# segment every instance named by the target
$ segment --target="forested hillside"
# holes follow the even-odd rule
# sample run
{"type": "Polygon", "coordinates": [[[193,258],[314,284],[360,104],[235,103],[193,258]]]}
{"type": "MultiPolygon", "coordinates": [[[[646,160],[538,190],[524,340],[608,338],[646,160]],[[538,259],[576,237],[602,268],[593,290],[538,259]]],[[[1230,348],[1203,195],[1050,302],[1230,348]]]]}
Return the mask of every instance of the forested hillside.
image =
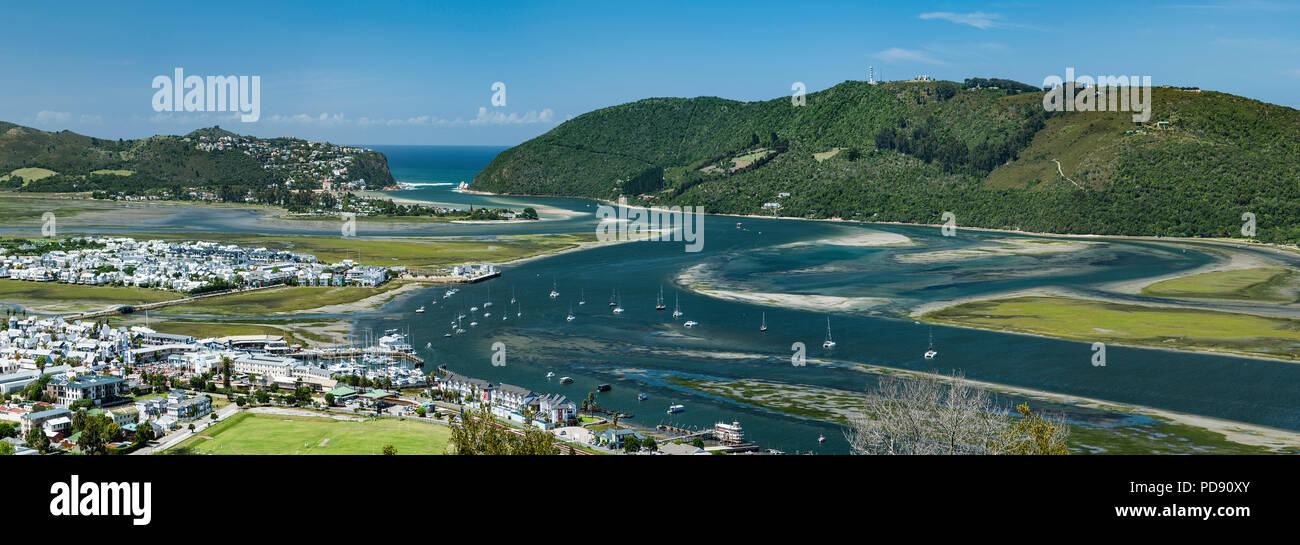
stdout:
{"type": "Polygon", "coordinates": [[[502,153],[473,180],[472,188],[501,193],[583,196],[611,199],[624,194],[643,204],[696,204],[718,213],[773,214],[767,203],[778,203],[780,216],[938,223],[944,210],[956,213],[960,225],[1050,232],[1179,236],[1240,236],[1243,212],[1255,213],[1261,240],[1295,242],[1300,236],[1300,111],[1222,93],[1156,87],[1150,122],[1135,124],[1129,112],[1044,112],[1041,90],[1004,80],[975,79],[964,82],[846,82],[807,96],[804,106],[793,106],[789,97],[747,103],[715,98],[654,98],[598,110],[567,121],[546,134],[502,153]]]}
{"type": "Polygon", "coordinates": [[[288,138],[261,139],[239,135],[216,127],[197,130],[184,136],[157,136],[136,140],[104,140],[66,131],[52,133],[0,121],[0,189],[34,192],[73,192],[90,191],[141,195],[154,194],[182,195],[198,190],[240,195],[274,186],[284,186],[287,180],[293,179],[292,189],[320,188],[320,178],[335,177],[344,180],[366,179],[371,188],[394,184],[384,154],[367,150],[358,150],[288,138]],[[293,149],[316,150],[346,150],[334,152],[334,156],[350,156],[346,175],[336,176],[323,172],[319,175],[304,176],[303,169],[315,168],[305,156],[302,165],[285,163],[283,153],[293,149]]]}

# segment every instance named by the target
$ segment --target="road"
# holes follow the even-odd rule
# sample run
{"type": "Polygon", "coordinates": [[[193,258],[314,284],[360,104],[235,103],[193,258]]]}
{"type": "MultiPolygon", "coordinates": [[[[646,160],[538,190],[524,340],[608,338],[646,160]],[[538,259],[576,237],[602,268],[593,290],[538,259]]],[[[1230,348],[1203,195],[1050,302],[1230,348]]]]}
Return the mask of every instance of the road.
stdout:
{"type": "Polygon", "coordinates": [[[189,431],[188,424],[180,430],[166,436],[147,447],[143,447],[129,454],[132,455],[148,455],[163,451],[189,438],[195,434],[203,431],[212,425],[225,419],[239,412],[239,407],[233,403],[216,411],[217,421],[212,421],[210,417],[204,417],[193,422],[196,428],[194,432],[189,431]]]}

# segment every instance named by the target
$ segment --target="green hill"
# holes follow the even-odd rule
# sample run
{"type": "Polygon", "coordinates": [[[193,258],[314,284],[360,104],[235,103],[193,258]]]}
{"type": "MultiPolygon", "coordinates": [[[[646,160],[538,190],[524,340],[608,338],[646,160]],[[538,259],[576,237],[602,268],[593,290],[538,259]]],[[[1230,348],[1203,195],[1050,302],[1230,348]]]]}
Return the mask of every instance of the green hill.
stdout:
{"type": "Polygon", "coordinates": [[[648,99],[586,113],[499,155],[473,180],[472,188],[500,193],[581,196],[611,199],[623,194],[640,203],[703,205],[710,213],[765,214],[764,203],[777,202],[784,216],[938,223],[944,210],[956,213],[959,225],[1049,232],[1179,236],[1239,236],[1244,211],[1256,214],[1260,240],[1295,242],[1300,233],[1300,111],[1222,93],[1154,88],[1151,121],[1133,124],[1130,112],[1044,112],[1041,92],[1023,85],[992,88],[968,82],[893,82],[876,85],[851,81],[806,96],[806,105],[793,107],[789,96],[761,102],[739,102],[712,97],[648,99]]]}
{"type": "MultiPolygon", "coordinates": [[[[70,131],[48,132],[0,121],[0,188],[27,191],[97,191],[143,193],[166,191],[174,195],[197,189],[214,190],[221,188],[265,188],[295,178],[294,189],[308,189],[321,187],[317,180],[303,172],[313,166],[269,168],[273,161],[269,150],[288,150],[296,147],[308,148],[311,144],[304,140],[288,138],[263,139],[239,135],[216,127],[200,129],[183,136],[157,136],[136,140],[107,140],[81,135],[70,131]],[[224,137],[238,140],[250,147],[204,150],[199,147],[200,142],[217,140],[224,137]]],[[[347,179],[366,179],[371,188],[395,184],[389,171],[386,156],[377,152],[365,150],[337,154],[351,156],[347,179]]]]}

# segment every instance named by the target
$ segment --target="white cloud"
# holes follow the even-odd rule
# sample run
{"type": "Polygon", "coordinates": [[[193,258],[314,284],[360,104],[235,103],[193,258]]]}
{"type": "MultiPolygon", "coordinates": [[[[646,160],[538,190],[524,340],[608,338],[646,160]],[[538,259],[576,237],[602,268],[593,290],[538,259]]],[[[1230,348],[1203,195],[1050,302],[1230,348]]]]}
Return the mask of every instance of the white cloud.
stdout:
{"type": "Polygon", "coordinates": [[[951,12],[930,12],[920,14],[919,18],[925,20],[944,20],[957,24],[966,25],[981,29],[986,29],[1001,25],[1001,15],[981,12],[976,12],[963,14],[951,12]]]}
{"type": "Polygon", "coordinates": [[[63,124],[68,122],[71,118],[71,113],[67,112],[63,112],[46,110],[42,110],[37,114],[35,119],[37,123],[46,124],[63,124]]]}
{"type": "Polygon", "coordinates": [[[880,60],[893,63],[898,62],[916,62],[930,64],[944,64],[944,62],[933,58],[926,53],[916,50],[911,50],[895,47],[875,53],[875,57],[880,60]]]}
{"type": "Polygon", "coordinates": [[[497,125],[520,124],[550,123],[554,121],[554,112],[549,108],[544,109],[539,112],[535,110],[531,110],[523,114],[512,113],[507,114],[501,111],[490,111],[485,107],[480,107],[476,118],[468,122],[472,125],[497,125]]]}

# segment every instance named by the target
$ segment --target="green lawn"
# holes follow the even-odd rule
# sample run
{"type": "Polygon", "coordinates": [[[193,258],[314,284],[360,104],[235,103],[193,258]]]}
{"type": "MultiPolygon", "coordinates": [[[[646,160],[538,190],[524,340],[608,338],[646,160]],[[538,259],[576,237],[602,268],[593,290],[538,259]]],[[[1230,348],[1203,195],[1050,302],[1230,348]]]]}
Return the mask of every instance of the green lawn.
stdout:
{"type": "Polygon", "coordinates": [[[1295,295],[1283,289],[1295,275],[1294,271],[1281,268],[1252,268],[1246,269],[1212,272],[1175,278],[1155,283],[1145,287],[1141,292],[1145,295],[1169,297],[1216,298],[1284,302],[1294,302],[1295,295]]]}
{"type": "Polygon", "coordinates": [[[350,422],[321,417],[290,416],[241,412],[185,441],[172,448],[168,452],[187,452],[199,454],[322,455],[380,454],[384,445],[391,444],[399,455],[414,454],[445,454],[451,431],[447,426],[407,420],[385,419],[350,422]]]}
{"type": "Polygon", "coordinates": [[[925,315],[925,319],[935,322],[989,329],[1021,332],[1091,342],[1103,342],[1189,349],[1207,349],[1300,360],[1300,321],[1227,312],[1134,305],[1058,297],[1019,297],[1014,298],[966,303],[925,315]]]}
{"type": "Polygon", "coordinates": [[[0,176],[0,181],[4,181],[13,176],[19,176],[23,178],[25,182],[35,181],[55,175],[57,172],[47,169],[35,167],[17,169],[4,176],[0,176]]]}

